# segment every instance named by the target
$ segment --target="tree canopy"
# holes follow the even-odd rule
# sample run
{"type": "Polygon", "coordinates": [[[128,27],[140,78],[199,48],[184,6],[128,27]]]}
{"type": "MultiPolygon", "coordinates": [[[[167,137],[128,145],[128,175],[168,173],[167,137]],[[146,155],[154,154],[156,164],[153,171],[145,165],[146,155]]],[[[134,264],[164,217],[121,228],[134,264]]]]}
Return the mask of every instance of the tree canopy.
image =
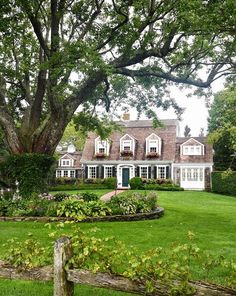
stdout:
{"type": "Polygon", "coordinates": [[[235,64],[236,2],[227,0],[210,1],[194,0],[33,0],[1,0],[0,21],[0,125],[3,131],[5,144],[11,154],[30,152],[53,154],[56,147],[75,111],[80,107],[80,111],[92,112],[95,106],[104,106],[106,110],[126,103],[136,106],[139,112],[146,111],[152,106],[167,108],[171,106],[180,111],[174,100],[163,100],[164,92],[171,83],[177,83],[196,86],[198,88],[208,88],[213,81],[224,75],[234,74],[235,64]]]}
{"type": "Polygon", "coordinates": [[[215,149],[214,160],[214,165],[216,170],[225,170],[229,168],[236,170],[236,106],[236,88],[229,88],[223,91],[222,91],[215,95],[213,103],[209,112],[208,124],[209,136],[209,141],[213,143],[214,151],[215,149]]]}

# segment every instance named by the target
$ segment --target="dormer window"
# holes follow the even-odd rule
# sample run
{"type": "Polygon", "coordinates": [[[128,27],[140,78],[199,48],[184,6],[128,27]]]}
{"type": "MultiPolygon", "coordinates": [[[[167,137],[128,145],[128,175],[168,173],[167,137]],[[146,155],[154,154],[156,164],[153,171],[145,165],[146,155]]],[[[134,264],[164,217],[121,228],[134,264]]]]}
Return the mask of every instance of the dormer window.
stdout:
{"type": "Polygon", "coordinates": [[[109,154],[110,145],[108,141],[109,140],[101,140],[101,138],[99,137],[95,139],[95,155],[99,154],[100,155],[108,156],[109,154]]]}
{"type": "Polygon", "coordinates": [[[134,138],[127,134],[123,136],[120,140],[120,153],[123,154],[129,153],[130,154],[134,155],[135,147],[135,142],[134,138]]]}
{"type": "Polygon", "coordinates": [[[155,154],[160,155],[161,153],[161,138],[155,134],[153,133],[147,137],[146,140],[146,155],[150,155],[155,154]]]}
{"type": "Polygon", "coordinates": [[[67,159],[63,159],[62,161],[61,159],[61,166],[70,166],[71,161],[67,159]]]}
{"type": "Polygon", "coordinates": [[[180,146],[181,148],[181,154],[184,155],[188,156],[195,155],[204,155],[204,145],[198,141],[192,138],[191,138],[180,146]]]}
{"type": "Polygon", "coordinates": [[[131,144],[131,140],[126,140],[122,142],[122,143],[123,148],[122,146],[123,149],[121,150],[126,151],[131,151],[132,150],[131,146],[132,148],[131,144]]]}

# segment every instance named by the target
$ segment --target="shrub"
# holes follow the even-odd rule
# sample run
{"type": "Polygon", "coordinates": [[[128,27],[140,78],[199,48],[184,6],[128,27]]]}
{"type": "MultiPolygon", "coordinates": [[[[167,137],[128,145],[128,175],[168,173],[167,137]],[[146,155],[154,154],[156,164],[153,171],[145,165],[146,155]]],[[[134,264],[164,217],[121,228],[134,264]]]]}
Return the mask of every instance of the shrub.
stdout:
{"type": "Polygon", "coordinates": [[[113,177],[109,177],[109,178],[104,179],[104,185],[107,187],[105,188],[112,189],[116,189],[117,185],[117,178],[113,177]]]}
{"type": "Polygon", "coordinates": [[[11,155],[7,157],[5,161],[1,164],[0,168],[3,176],[5,176],[9,178],[14,185],[17,179],[19,184],[20,195],[24,198],[28,198],[35,192],[39,193],[44,191],[47,186],[47,178],[49,175],[51,166],[52,166],[55,160],[52,156],[42,154],[30,153],[24,153],[26,154],[15,155],[11,155]]]}
{"type": "Polygon", "coordinates": [[[75,218],[79,220],[83,220],[85,218],[89,216],[104,216],[111,213],[111,211],[108,205],[101,201],[93,201],[85,202],[82,198],[81,200],[75,199],[70,199],[66,200],[60,204],[59,205],[57,211],[57,215],[60,216],[75,218]]]}
{"type": "Polygon", "coordinates": [[[129,182],[130,187],[135,190],[136,189],[143,189],[143,182],[141,178],[139,177],[134,177],[130,179],[129,182]]]}
{"type": "Polygon", "coordinates": [[[49,187],[49,191],[59,191],[74,190],[78,190],[79,188],[79,186],[77,185],[73,185],[68,184],[64,185],[60,185],[54,186],[49,187]]]}
{"type": "Polygon", "coordinates": [[[212,172],[212,191],[217,193],[233,195],[236,195],[236,171],[228,171],[230,170],[223,172],[217,172],[219,171],[212,172]]]}
{"type": "Polygon", "coordinates": [[[69,196],[70,195],[64,192],[59,192],[55,194],[54,195],[54,200],[58,202],[60,202],[68,198],[69,196]]]}
{"type": "Polygon", "coordinates": [[[80,195],[83,200],[87,202],[90,201],[98,201],[99,199],[98,195],[94,193],[84,192],[86,193],[81,193],[80,195]]]}
{"type": "Polygon", "coordinates": [[[108,204],[112,211],[112,214],[116,215],[135,214],[137,211],[137,199],[132,195],[117,195],[113,196],[108,204]]]}

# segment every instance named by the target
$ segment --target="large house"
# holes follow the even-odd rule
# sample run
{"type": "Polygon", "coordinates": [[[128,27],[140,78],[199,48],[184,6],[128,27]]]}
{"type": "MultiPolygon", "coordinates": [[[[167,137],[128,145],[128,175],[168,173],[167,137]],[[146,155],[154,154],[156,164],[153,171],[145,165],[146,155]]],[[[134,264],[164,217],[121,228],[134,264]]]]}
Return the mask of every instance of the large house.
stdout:
{"type": "MultiPolygon", "coordinates": [[[[178,120],[173,120],[161,120],[165,127],[159,128],[153,128],[151,120],[125,120],[120,122],[122,130],[112,133],[109,139],[103,140],[94,133],[89,133],[80,160],[80,167],[78,168],[84,172],[84,177],[89,179],[100,178],[117,177],[117,188],[129,188],[129,179],[138,176],[146,179],[155,178],[159,178],[163,179],[170,178],[175,183],[186,189],[204,190],[211,187],[210,177],[213,164],[213,154],[212,148],[206,141],[206,137],[191,137],[189,138],[179,137],[179,125],[178,120]]],[[[73,155],[69,154],[64,154],[59,161],[61,165],[71,159],[73,163],[73,155]]],[[[62,170],[62,166],[57,169],[57,176],[63,176],[62,173],[58,174],[62,170]]],[[[67,166],[68,172],[75,168],[67,166]]],[[[73,176],[77,176],[76,169],[73,176]]]]}

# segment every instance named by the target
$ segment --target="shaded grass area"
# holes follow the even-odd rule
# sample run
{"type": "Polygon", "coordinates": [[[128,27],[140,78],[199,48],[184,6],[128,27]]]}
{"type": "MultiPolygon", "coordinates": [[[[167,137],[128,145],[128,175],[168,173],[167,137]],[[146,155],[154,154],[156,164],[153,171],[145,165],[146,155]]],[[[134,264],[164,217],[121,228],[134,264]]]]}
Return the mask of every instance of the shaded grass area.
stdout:
{"type": "MultiPolygon", "coordinates": [[[[130,222],[112,222],[90,223],[80,223],[79,226],[85,231],[91,228],[96,227],[100,229],[96,232],[96,236],[102,237],[113,236],[120,240],[124,241],[128,248],[135,246],[141,252],[145,250],[160,246],[168,249],[174,242],[179,243],[187,243],[187,231],[191,231],[196,235],[195,242],[200,248],[216,255],[222,254],[228,259],[232,259],[236,260],[236,198],[204,192],[189,192],[160,192],[159,205],[165,208],[165,215],[161,219],[144,221],[130,222]]],[[[3,256],[5,250],[2,245],[8,238],[17,237],[23,240],[28,237],[29,232],[38,238],[44,245],[53,244],[53,239],[48,237],[49,230],[42,224],[38,222],[0,222],[0,257],[3,256]]],[[[27,295],[41,295],[43,296],[52,295],[51,285],[47,284],[37,284],[28,282],[24,289],[24,284],[18,281],[9,281],[0,280],[0,295],[10,296],[27,295]],[[12,282],[11,289],[15,287],[15,292],[6,288],[12,282]],[[34,294],[35,289],[41,292],[34,294]],[[23,290],[22,294],[19,294],[19,290],[23,290]]],[[[128,295],[126,294],[86,287],[80,287],[81,291],[79,295],[128,295]]],[[[212,274],[210,279],[221,282],[221,279],[224,275],[219,271],[212,274]]],[[[195,274],[196,278],[202,278],[202,271],[195,267],[195,274]]],[[[70,232],[71,226],[67,224],[62,232],[70,232]]],[[[55,223],[52,228],[56,228],[55,223]]],[[[126,192],[121,194],[127,194],[126,192]]]]}

